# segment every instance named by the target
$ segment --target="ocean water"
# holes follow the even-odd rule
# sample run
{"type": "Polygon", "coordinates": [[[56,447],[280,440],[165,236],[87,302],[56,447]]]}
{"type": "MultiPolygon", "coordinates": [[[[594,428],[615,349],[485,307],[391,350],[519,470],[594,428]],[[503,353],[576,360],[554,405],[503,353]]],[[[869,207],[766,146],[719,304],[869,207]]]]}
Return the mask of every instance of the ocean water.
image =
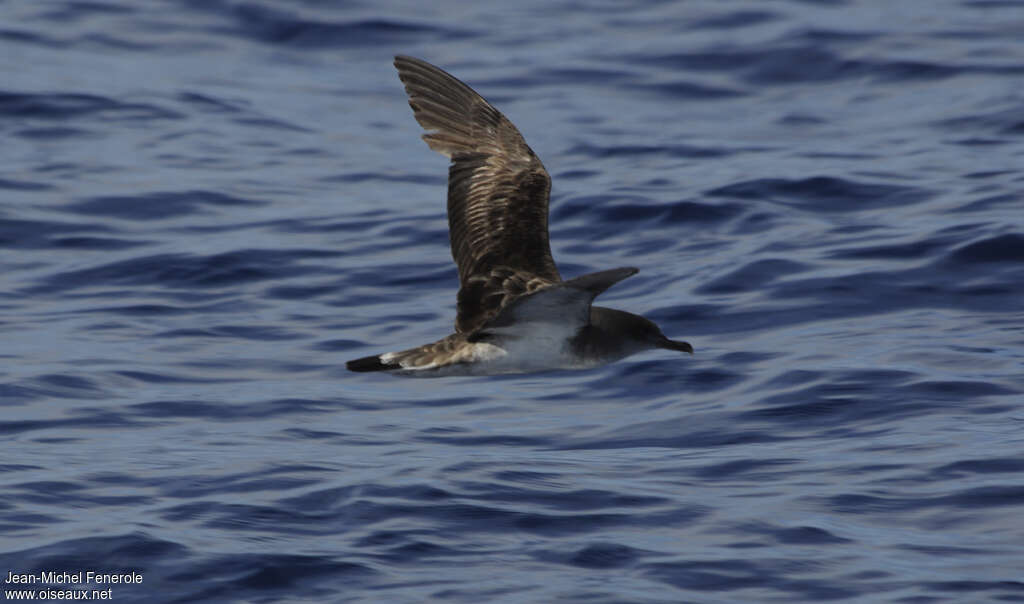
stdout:
{"type": "Polygon", "coordinates": [[[0,571],[30,578],[51,572],[137,573],[142,583],[0,585],[9,600],[15,589],[108,589],[113,602],[1021,602],[1024,590],[1024,3],[1010,0],[682,2],[404,2],[47,0],[0,3],[0,571]],[[423,144],[390,60],[397,52],[422,57],[464,79],[511,117],[552,174],[551,246],[564,276],[629,265],[642,271],[602,295],[601,304],[645,314],[697,353],[650,352],[595,370],[500,377],[417,380],[346,372],[344,360],[430,341],[451,332],[457,276],[448,251],[445,206],[446,161],[423,144]]]}

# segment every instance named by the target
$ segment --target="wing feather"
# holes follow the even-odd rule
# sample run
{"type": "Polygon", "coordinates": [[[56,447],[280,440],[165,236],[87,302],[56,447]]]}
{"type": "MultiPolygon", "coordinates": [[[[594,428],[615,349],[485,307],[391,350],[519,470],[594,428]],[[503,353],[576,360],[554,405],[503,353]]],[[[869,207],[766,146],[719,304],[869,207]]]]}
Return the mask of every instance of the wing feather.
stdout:
{"type": "Polygon", "coordinates": [[[588,274],[565,281],[547,285],[519,295],[505,303],[501,309],[485,324],[481,326],[480,331],[470,337],[477,338],[488,333],[498,333],[508,328],[515,329],[519,323],[550,323],[565,327],[580,328],[590,323],[590,315],[591,305],[594,299],[614,284],[637,273],[639,269],[632,267],[623,267],[588,274]]]}
{"type": "Polygon", "coordinates": [[[468,332],[480,326],[513,296],[512,291],[533,283],[533,288],[562,281],[551,255],[548,234],[548,211],[550,176],[513,124],[471,88],[441,69],[415,58],[398,55],[395,64],[408,95],[416,119],[427,132],[423,137],[430,148],[451,158],[448,192],[448,212],[451,250],[459,271],[460,285],[457,331],[468,332]],[[511,281],[512,290],[502,290],[511,281]]]}

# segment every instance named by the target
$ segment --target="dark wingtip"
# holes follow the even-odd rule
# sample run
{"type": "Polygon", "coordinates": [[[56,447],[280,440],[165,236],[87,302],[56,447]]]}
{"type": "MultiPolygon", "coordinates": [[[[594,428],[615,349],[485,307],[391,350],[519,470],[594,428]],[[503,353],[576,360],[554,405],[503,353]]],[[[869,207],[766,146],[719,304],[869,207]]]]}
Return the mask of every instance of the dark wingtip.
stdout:
{"type": "Polygon", "coordinates": [[[346,364],[346,368],[351,371],[358,372],[367,372],[391,370],[400,367],[396,364],[387,364],[382,362],[379,355],[375,355],[348,361],[346,364]]]}
{"type": "Polygon", "coordinates": [[[587,290],[594,294],[595,298],[616,283],[637,273],[640,269],[633,267],[621,267],[587,274],[568,280],[563,283],[567,286],[587,290]]]}

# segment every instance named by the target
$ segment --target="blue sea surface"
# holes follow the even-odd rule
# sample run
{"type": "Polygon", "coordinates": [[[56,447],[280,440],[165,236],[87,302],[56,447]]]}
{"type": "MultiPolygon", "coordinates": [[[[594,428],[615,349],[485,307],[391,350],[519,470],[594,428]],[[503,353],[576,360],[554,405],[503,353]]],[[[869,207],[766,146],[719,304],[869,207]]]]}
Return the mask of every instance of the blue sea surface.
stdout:
{"type": "Polygon", "coordinates": [[[66,572],[139,573],[142,583],[108,585],[113,602],[701,602],[1024,602],[1024,2],[1010,0],[681,2],[320,2],[312,0],[47,0],[0,3],[0,539],[0,576],[66,572]],[[423,57],[474,86],[516,124],[552,174],[552,250],[564,277],[626,265],[642,271],[603,294],[601,304],[643,314],[697,349],[694,356],[656,350],[590,371],[426,380],[347,372],[345,360],[433,341],[452,331],[457,274],[448,249],[445,207],[447,160],[424,145],[390,60],[399,53],[423,57]]]}

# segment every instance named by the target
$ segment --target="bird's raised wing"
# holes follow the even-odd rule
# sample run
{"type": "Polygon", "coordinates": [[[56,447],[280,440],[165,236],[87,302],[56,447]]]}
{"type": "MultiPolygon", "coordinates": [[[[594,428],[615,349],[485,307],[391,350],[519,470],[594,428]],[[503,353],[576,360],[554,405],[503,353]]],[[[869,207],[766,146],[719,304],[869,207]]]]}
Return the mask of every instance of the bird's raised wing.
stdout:
{"type": "Polygon", "coordinates": [[[431,149],[451,158],[448,188],[448,212],[451,248],[459,273],[461,287],[458,299],[457,331],[466,333],[474,330],[495,314],[514,292],[526,293],[562,280],[551,255],[548,234],[548,208],[550,177],[540,161],[511,122],[472,89],[446,72],[422,60],[398,55],[395,65],[407,92],[416,119],[427,132],[423,137],[431,149]]]}

